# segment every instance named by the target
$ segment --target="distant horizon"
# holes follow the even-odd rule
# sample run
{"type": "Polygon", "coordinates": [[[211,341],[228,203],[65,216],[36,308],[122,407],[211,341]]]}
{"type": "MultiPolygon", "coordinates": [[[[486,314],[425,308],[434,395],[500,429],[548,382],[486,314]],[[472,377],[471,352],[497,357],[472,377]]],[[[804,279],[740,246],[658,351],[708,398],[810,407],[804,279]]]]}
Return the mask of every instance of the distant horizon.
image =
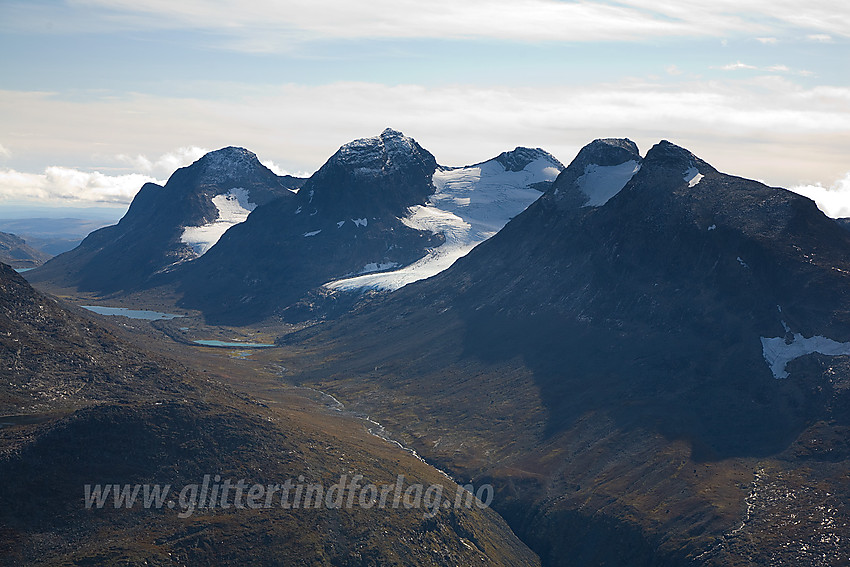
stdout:
{"type": "Polygon", "coordinates": [[[0,201],[0,221],[27,219],[71,219],[117,221],[127,212],[129,205],[110,207],[97,207],[93,206],[81,207],[62,205],[42,206],[20,203],[8,203],[0,201]]]}

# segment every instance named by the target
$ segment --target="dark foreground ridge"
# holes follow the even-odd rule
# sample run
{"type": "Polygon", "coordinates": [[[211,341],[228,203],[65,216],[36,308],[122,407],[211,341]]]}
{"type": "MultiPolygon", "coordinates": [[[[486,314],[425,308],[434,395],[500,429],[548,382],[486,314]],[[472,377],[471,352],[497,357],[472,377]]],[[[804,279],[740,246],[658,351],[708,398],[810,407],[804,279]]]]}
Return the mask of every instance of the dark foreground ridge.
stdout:
{"type": "Polygon", "coordinates": [[[452,495],[458,486],[430,467],[346,421],[325,415],[295,399],[284,409],[275,409],[226,389],[215,377],[139,350],[91,320],[65,310],[54,301],[38,293],[9,267],[0,263],[0,477],[0,565],[169,565],[173,564],[264,565],[472,565],[484,561],[499,565],[540,565],[538,560],[491,509],[443,508],[427,518],[422,509],[359,507],[295,509],[277,505],[256,510],[243,493],[238,509],[235,489],[228,492],[231,505],[193,510],[184,507],[182,493],[208,476],[265,487],[290,480],[330,487],[344,475],[362,474],[361,484],[386,484],[404,474],[407,484],[441,485],[452,495]],[[103,507],[87,506],[86,485],[95,490],[111,487],[172,486],[173,492],[160,508],[145,508],[140,502],[129,508],[108,497],[103,507]]]}

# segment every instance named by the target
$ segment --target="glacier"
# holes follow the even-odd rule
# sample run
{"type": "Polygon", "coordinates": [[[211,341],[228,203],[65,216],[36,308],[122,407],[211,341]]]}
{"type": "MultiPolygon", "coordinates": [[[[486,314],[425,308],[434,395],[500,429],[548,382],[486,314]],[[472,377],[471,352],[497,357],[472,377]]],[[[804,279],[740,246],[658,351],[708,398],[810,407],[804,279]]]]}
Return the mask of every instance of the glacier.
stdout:
{"type": "Polygon", "coordinates": [[[394,291],[410,283],[436,275],[449,267],[479,244],[494,235],[512,218],[523,211],[543,194],[531,186],[537,183],[553,181],[561,171],[550,158],[542,155],[518,171],[511,171],[495,159],[471,166],[459,167],[439,167],[432,178],[436,191],[425,205],[411,207],[407,216],[401,219],[408,227],[443,234],[445,243],[431,250],[421,259],[400,269],[346,278],[326,283],[325,288],[344,291],[367,290],[394,291]]]}

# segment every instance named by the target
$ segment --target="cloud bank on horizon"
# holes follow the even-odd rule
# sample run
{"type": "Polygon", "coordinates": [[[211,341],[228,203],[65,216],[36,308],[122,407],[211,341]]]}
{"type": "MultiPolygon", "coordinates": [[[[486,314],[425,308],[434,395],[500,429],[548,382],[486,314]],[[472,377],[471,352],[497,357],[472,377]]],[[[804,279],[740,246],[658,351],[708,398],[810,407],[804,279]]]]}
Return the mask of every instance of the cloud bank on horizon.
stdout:
{"type": "Polygon", "coordinates": [[[467,2],[379,0],[365,4],[338,0],[236,1],[82,0],[63,2],[11,0],[0,6],[0,62],[8,70],[0,90],[0,203],[22,200],[56,204],[93,203],[125,206],[145,181],[159,182],[209,149],[238,144],[254,151],[277,173],[315,171],[340,144],[393,126],[416,138],[445,165],[474,164],[517,145],[542,146],[567,164],[581,146],[597,137],[628,136],[644,150],[663,137],[688,148],[724,171],[801,190],[832,214],[849,210],[850,78],[844,73],[850,42],[850,20],[844,0],[821,0],[804,4],[790,0],[636,0],[568,2],[556,0],[471,0],[467,2]]]}
{"type": "MultiPolygon", "coordinates": [[[[187,166],[206,154],[209,150],[197,147],[187,147],[173,151],[152,159],[140,154],[133,156],[118,154],[113,158],[145,173],[110,175],[95,171],[86,171],[68,167],[50,166],[41,173],[26,173],[10,169],[0,168],[0,204],[5,200],[14,202],[29,201],[60,206],[77,207],[82,206],[127,207],[141,187],[146,183],[165,184],[166,178],[179,168],[187,166]]],[[[278,175],[291,175],[271,160],[264,160],[262,164],[278,175]]]]}

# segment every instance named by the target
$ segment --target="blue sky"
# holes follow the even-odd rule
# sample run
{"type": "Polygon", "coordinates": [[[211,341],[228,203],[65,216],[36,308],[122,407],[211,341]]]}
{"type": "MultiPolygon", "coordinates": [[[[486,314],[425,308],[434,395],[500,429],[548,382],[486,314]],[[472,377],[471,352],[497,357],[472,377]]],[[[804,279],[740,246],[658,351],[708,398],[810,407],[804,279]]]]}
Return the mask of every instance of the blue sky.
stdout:
{"type": "Polygon", "coordinates": [[[519,145],[542,146],[567,164],[581,146],[598,137],[620,136],[633,138],[644,152],[661,138],[683,145],[721,170],[808,192],[834,214],[850,213],[850,9],[844,0],[714,0],[636,0],[571,2],[552,0],[389,1],[293,0],[283,1],[115,0],[31,1],[1,0],[0,15],[0,211],[24,204],[125,207],[144,180],[161,180],[209,150],[228,145],[246,146],[277,171],[310,174],[343,143],[393,127],[413,136],[445,166],[477,162],[519,145]]]}

